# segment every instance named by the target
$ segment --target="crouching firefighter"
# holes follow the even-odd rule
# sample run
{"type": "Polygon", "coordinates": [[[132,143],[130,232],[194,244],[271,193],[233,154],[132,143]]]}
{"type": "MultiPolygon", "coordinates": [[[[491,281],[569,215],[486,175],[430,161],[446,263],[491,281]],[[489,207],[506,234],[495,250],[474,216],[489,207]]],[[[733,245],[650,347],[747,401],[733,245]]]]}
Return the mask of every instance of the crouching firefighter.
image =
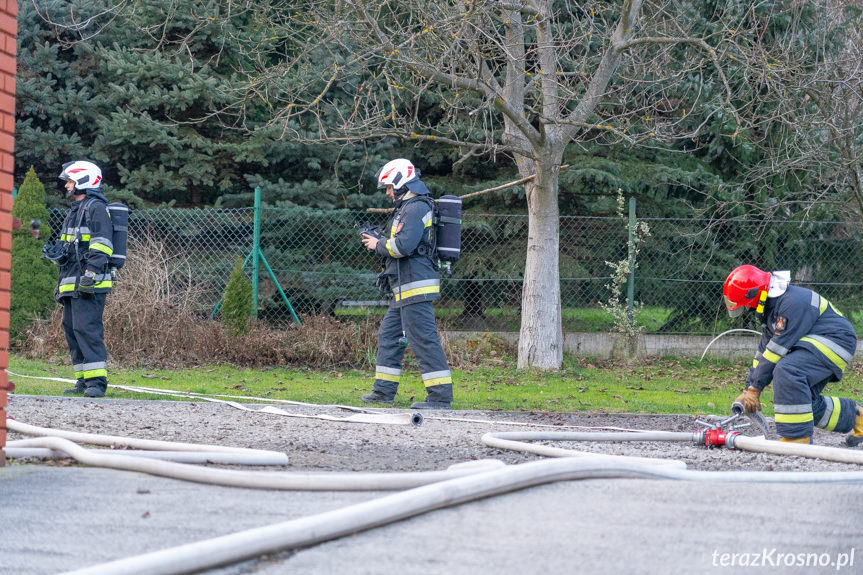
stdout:
{"type": "Polygon", "coordinates": [[[59,266],[59,278],[54,298],[63,305],[63,326],[77,381],[75,387],[64,391],[65,394],[82,394],[87,397],[104,397],[107,387],[107,353],[104,341],[103,317],[106,295],[112,291],[112,275],[109,269],[109,259],[113,253],[113,230],[105,196],[100,193],[102,174],[99,166],[87,161],[65,163],[59,177],[64,183],[66,198],[74,201],[64,221],[59,241],[45,249],[46,256],[59,266]]]}
{"type": "Polygon", "coordinates": [[[745,390],[735,401],[743,404],[746,412],[760,411],[760,393],[773,381],[775,424],[781,441],[811,444],[814,426],[838,433],[847,433],[845,444],[854,447],[863,443],[863,407],[851,399],[822,395],[825,386],[842,378],[843,372],[856,350],[857,338],[852,325],[828,300],[811,290],[790,285],[790,271],[765,272],[748,264],[733,270],[725,281],[723,292],[725,305],[731,317],[737,317],[748,307],[756,310],[762,326],[762,335],[755,358],[747,376],[745,390]]]}
{"type": "Polygon", "coordinates": [[[385,164],[376,174],[377,187],[383,189],[396,206],[385,231],[386,237],[363,233],[362,242],[369,249],[383,257],[384,262],[378,285],[391,293],[393,298],[379,328],[375,379],[372,393],[361,396],[366,403],[393,403],[402,374],[402,361],[408,341],[419,364],[427,396],[424,401],[412,403],[411,409],[450,409],[453,397],[451,373],[437,332],[432,303],[440,295],[440,275],[433,259],[435,252],[434,202],[429,196],[429,192],[412,163],[405,159],[396,159],[385,164]]]}

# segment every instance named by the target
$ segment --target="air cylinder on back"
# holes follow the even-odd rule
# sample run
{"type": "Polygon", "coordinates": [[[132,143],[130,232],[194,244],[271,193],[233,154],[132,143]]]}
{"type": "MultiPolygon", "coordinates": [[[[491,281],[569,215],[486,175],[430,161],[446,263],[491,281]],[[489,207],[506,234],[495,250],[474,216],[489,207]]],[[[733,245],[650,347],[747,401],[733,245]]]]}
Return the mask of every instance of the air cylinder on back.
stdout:
{"type": "Polygon", "coordinates": [[[129,209],[124,203],[114,202],[107,205],[113,229],[112,241],[113,245],[113,253],[109,260],[109,267],[117,269],[121,268],[125,264],[127,251],[127,244],[129,213],[129,209]]]}
{"type": "Polygon", "coordinates": [[[455,262],[459,259],[461,246],[462,200],[458,196],[444,195],[438,201],[438,210],[439,214],[437,234],[437,250],[438,258],[443,262],[455,262]]]}

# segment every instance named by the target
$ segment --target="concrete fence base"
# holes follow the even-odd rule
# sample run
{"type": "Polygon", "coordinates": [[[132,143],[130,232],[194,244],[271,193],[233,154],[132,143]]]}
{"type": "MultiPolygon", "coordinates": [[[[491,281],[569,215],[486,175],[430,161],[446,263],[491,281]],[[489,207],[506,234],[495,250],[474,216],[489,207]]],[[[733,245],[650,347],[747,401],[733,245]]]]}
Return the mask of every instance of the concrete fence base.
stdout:
{"type": "MultiPolygon", "coordinates": [[[[566,333],[564,339],[564,352],[579,357],[593,357],[605,359],[618,358],[641,358],[671,356],[686,357],[700,357],[715,336],[701,336],[650,334],[641,334],[633,341],[619,334],[605,333],[566,333]]],[[[711,345],[705,357],[719,357],[733,359],[752,359],[757,349],[759,338],[756,334],[748,335],[730,334],[720,338],[711,345]]],[[[490,336],[499,338],[514,345],[518,344],[519,332],[484,332],[450,331],[446,334],[451,341],[480,341],[490,336]]],[[[858,339],[858,352],[863,348],[863,343],[858,339]]]]}

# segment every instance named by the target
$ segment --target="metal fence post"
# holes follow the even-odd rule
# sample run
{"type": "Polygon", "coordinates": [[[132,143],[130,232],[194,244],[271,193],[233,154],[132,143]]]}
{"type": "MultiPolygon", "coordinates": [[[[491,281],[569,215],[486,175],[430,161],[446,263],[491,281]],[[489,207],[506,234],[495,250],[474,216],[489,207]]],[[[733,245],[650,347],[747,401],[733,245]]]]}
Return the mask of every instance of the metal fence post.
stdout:
{"type": "Polygon", "coordinates": [[[261,230],[261,187],[256,187],[254,191],[253,234],[253,245],[251,253],[252,257],[252,313],[254,318],[258,318],[259,286],[259,276],[260,256],[261,252],[260,248],[261,230]]]}
{"type": "Polygon", "coordinates": [[[635,242],[636,212],[636,201],[634,197],[630,197],[629,202],[628,246],[629,266],[629,277],[627,291],[627,314],[630,325],[632,325],[634,314],[635,260],[635,242]]]}

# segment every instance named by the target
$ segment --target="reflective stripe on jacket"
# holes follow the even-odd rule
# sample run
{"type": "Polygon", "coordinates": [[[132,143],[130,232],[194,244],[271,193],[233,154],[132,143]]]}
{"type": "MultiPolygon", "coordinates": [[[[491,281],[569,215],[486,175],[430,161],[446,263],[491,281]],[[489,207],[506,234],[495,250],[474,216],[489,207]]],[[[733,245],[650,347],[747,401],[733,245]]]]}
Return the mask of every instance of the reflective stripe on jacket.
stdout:
{"type": "Polygon", "coordinates": [[[425,196],[416,196],[397,203],[384,240],[378,242],[376,252],[385,258],[385,270],[393,296],[391,306],[396,307],[422,301],[431,301],[438,298],[440,293],[440,277],[438,269],[432,262],[430,255],[434,245],[433,205],[431,199],[425,196]]]}
{"type": "Polygon", "coordinates": [[[108,261],[113,252],[112,236],[113,229],[107,208],[107,199],[98,192],[89,189],[84,199],[75,202],[64,220],[59,240],[68,245],[71,256],[66,264],[60,268],[57,289],[61,297],[68,297],[75,294],[81,277],[87,269],[95,273],[95,293],[108,293],[112,291],[112,277],[108,268],[108,261]]]}
{"type": "Polygon", "coordinates": [[[747,385],[762,389],[771,383],[775,365],[795,347],[803,347],[820,355],[838,379],[856,351],[856,334],[850,322],[827,300],[814,291],[796,286],[789,286],[784,294],[776,298],[767,298],[763,320],[761,340],[747,378],[747,385]]]}

